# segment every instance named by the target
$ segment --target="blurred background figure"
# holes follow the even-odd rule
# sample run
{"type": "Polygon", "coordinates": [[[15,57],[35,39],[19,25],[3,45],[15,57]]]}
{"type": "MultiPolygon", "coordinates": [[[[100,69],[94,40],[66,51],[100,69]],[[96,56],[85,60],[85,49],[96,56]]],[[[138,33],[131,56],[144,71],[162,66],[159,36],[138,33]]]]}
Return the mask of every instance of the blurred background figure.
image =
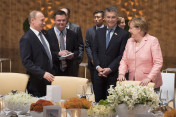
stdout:
{"type": "Polygon", "coordinates": [[[149,85],[147,84],[150,82],[154,82],[155,84],[155,90],[159,92],[159,88],[162,84],[162,80],[160,71],[162,67],[163,63],[163,59],[161,51],[160,45],[157,38],[148,34],[148,25],[146,20],[142,17],[136,17],[138,18],[134,18],[130,21],[129,22],[129,32],[131,33],[131,37],[128,41],[126,47],[121,61],[120,62],[119,73],[118,80],[121,81],[126,80],[125,75],[126,71],[129,70],[129,80],[140,81],[141,81],[140,85],[143,86],[149,85]]]}
{"type": "Polygon", "coordinates": [[[117,24],[120,28],[125,29],[126,23],[125,24],[125,19],[122,17],[118,17],[117,24]]]}
{"type": "Polygon", "coordinates": [[[92,84],[94,84],[94,75],[95,67],[94,65],[92,52],[93,50],[93,42],[95,38],[95,36],[96,30],[97,30],[104,27],[104,23],[103,25],[104,19],[104,13],[105,12],[101,11],[98,10],[93,13],[93,14],[95,26],[91,27],[92,28],[87,29],[85,40],[85,47],[86,53],[88,57],[88,67],[90,71],[90,73],[92,84]]]}

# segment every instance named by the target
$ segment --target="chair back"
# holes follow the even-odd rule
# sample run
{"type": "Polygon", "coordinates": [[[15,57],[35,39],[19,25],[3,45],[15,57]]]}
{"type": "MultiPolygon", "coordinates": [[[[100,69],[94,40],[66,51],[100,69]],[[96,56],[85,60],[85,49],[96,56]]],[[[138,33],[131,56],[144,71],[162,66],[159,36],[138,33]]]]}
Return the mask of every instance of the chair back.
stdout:
{"type": "Polygon", "coordinates": [[[77,97],[77,88],[81,85],[82,85],[86,88],[88,80],[89,79],[77,77],[63,76],[55,76],[55,78],[53,82],[52,81],[52,85],[59,85],[61,88],[61,99],[62,99],[66,100],[72,97],[77,97]]]}
{"type": "MultiPolygon", "coordinates": [[[[127,80],[129,81],[123,81],[120,83],[125,84],[129,84],[138,85],[140,84],[140,81],[131,81],[127,80]]],[[[148,83],[148,85],[146,85],[150,88],[154,88],[155,84],[156,83],[150,83],[152,82],[148,83]]],[[[118,80],[116,84],[118,84],[119,82],[118,80]]]]}
{"type": "Polygon", "coordinates": [[[0,95],[5,95],[9,93],[13,90],[15,90],[25,92],[27,85],[29,77],[29,75],[20,73],[10,73],[12,72],[8,73],[8,72],[6,73],[0,73],[0,95]]]}
{"type": "Polygon", "coordinates": [[[175,73],[161,73],[162,77],[163,84],[160,88],[160,92],[162,89],[161,96],[162,99],[162,93],[166,93],[167,92],[163,92],[167,90],[168,91],[168,95],[169,101],[173,101],[173,106],[175,109],[175,73]]]}

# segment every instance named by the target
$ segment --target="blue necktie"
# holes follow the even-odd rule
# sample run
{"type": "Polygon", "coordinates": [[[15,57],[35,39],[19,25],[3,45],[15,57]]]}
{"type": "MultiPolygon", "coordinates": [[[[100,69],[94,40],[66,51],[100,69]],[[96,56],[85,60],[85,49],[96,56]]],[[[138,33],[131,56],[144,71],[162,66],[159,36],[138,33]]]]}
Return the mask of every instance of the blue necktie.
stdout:
{"type": "Polygon", "coordinates": [[[51,54],[50,55],[49,49],[43,37],[42,32],[39,32],[39,35],[43,46],[46,52],[50,62],[50,66],[52,69],[53,66],[51,54]]]}
{"type": "Polygon", "coordinates": [[[108,32],[106,36],[106,48],[107,50],[108,46],[110,39],[110,34],[113,29],[107,29],[108,32]]]}

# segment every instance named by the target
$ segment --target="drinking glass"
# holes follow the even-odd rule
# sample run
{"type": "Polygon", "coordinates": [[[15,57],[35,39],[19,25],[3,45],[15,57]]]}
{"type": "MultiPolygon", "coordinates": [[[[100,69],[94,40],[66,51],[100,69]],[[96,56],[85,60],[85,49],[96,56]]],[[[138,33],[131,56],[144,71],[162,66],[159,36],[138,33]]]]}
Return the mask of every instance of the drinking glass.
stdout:
{"type": "Polygon", "coordinates": [[[89,101],[91,95],[93,94],[93,88],[91,83],[89,83],[88,85],[87,83],[86,91],[86,95],[89,101]]]}
{"type": "Polygon", "coordinates": [[[79,85],[77,88],[77,96],[80,98],[82,98],[85,94],[84,86],[83,85],[79,85]]]}
{"type": "Polygon", "coordinates": [[[168,90],[162,90],[161,88],[160,92],[159,99],[160,97],[161,105],[167,105],[168,103],[169,98],[168,97],[168,90]]]}

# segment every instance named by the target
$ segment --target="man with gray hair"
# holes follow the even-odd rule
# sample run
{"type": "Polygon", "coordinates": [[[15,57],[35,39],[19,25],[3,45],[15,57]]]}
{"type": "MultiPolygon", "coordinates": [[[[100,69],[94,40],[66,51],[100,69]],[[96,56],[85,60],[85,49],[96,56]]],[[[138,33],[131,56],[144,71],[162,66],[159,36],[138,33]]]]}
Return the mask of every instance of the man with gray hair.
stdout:
{"type": "Polygon", "coordinates": [[[105,9],[105,20],[107,24],[107,26],[96,31],[93,48],[93,58],[94,64],[96,68],[96,71],[94,75],[94,85],[95,101],[98,102],[102,99],[106,99],[108,95],[107,89],[112,85],[116,86],[117,79],[118,75],[118,70],[119,64],[123,54],[127,40],[129,37],[129,36],[128,32],[122,29],[117,25],[118,13],[117,9],[114,7],[109,7],[105,9]]]}
{"type": "Polygon", "coordinates": [[[48,39],[46,32],[46,31],[43,30],[43,28],[45,24],[45,18],[43,14],[39,11],[33,11],[29,14],[28,21],[29,19],[30,28],[22,37],[20,40],[20,55],[22,63],[27,70],[27,73],[30,77],[27,86],[27,91],[34,96],[41,97],[46,95],[46,85],[50,85],[53,80],[54,80],[53,71],[53,62],[51,53],[50,46],[47,39],[48,39]]]}

